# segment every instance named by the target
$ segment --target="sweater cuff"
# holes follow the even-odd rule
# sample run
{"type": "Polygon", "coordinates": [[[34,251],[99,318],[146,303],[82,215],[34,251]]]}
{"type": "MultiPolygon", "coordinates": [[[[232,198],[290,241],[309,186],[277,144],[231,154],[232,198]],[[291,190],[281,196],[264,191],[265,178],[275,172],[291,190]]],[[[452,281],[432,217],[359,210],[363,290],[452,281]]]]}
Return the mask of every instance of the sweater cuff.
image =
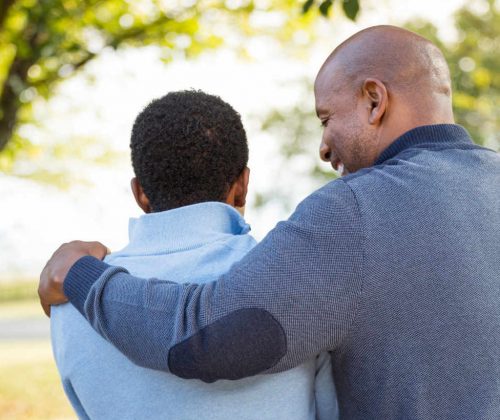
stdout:
{"type": "Polygon", "coordinates": [[[64,293],[79,312],[83,314],[85,302],[92,286],[110,266],[98,259],[91,256],[84,256],[77,261],[70,269],[63,284],[64,293]]]}

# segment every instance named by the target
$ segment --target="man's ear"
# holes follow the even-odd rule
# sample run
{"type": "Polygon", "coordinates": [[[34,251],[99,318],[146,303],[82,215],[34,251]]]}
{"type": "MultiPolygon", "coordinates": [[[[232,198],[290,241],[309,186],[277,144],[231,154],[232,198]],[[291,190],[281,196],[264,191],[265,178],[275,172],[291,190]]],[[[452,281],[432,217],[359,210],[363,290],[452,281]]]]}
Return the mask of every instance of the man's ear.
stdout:
{"type": "Polygon", "coordinates": [[[152,211],[149,200],[145,194],[142,187],[136,177],[135,177],[131,179],[131,188],[136,202],[141,209],[146,213],[151,213],[152,211]]]}
{"type": "Polygon", "coordinates": [[[369,124],[374,125],[380,124],[388,108],[388,93],[385,84],[376,78],[369,78],[364,81],[362,88],[362,92],[366,102],[368,102],[368,120],[369,124]]]}
{"type": "Polygon", "coordinates": [[[230,189],[226,199],[226,203],[238,209],[244,207],[246,203],[246,197],[248,189],[250,170],[248,167],[245,167],[238,177],[233,183],[230,189]]]}

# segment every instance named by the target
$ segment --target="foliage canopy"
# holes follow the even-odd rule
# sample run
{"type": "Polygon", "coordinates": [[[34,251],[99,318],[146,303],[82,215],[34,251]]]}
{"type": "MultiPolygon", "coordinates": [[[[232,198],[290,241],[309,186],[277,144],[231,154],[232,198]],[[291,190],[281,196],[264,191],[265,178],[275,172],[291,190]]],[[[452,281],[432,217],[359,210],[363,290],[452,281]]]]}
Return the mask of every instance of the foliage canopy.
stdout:
{"type": "MultiPolygon", "coordinates": [[[[169,61],[177,51],[191,57],[205,50],[216,48],[223,44],[229,32],[248,36],[254,34],[269,34],[282,41],[293,39],[294,32],[308,26],[319,14],[328,15],[333,2],[308,0],[303,4],[290,0],[139,0],[3,0],[0,7],[0,149],[3,153],[0,170],[10,163],[19,150],[28,151],[34,147],[27,139],[20,136],[17,129],[22,123],[32,122],[32,102],[38,98],[49,98],[58,82],[71,76],[106,49],[155,45],[162,48],[164,60],[169,61]],[[264,14],[281,15],[283,23],[276,27],[260,23],[256,17],[264,14]]],[[[338,0],[342,3],[344,12],[349,18],[354,19],[359,9],[358,0],[338,0]]]]}
{"type": "Polygon", "coordinates": [[[433,25],[427,22],[421,21],[410,22],[407,27],[430,39],[441,48],[448,62],[452,78],[454,112],[457,123],[461,124],[470,132],[472,137],[477,143],[496,149],[500,148],[500,109],[498,105],[500,101],[500,54],[500,11],[493,0],[488,0],[484,11],[478,13],[466,7],[458,11],[455,16],[455,27],[458,37],[456,41],[448,44],[441,41],[438,35],[438,29],[433,25]]]}
{"type": "MultiPolygon", "coordinates": [[[[457,32],[457,39],[449,43],[442,42],[438,35],[438,29],[432,24],[426,21],[413,21],[406,24],[408,28],[428,38],[441,48],[450,67],[453,87],[453,105],[456,122],[467,129],[475,142],[497,150],[500,146],[500,74],[500,55],[496,52],[500,50],[500,12],[492,0],[485,1],[487,7],[481,12],[474,11],[467,7],[458,10],[455,15],[455,28],[457,32]]],[[[298,171],[291,162],[295,159],[301,158],[302,166],[308,166],[308,173],[300,173],[301,178],[308,177],[317,180],[319,185],[335,176],[329,165],[320,162],[314,151],[318,150],[321,133],[320,125],[312,107],[304,107],[303,103],[312,103],[310,96],[313,88],[310,80],[298,80],[298,84],[302,90],[302,100],[281,109],[271,110],[262,121],[261,129],[271,133],[281,142],[279,150],[287,160],[286,169],[288,173],[298,171]]],[[[290,197],[284,196],[273,190],[268,192],[257,201],[257,205],[272,202],[281,205],[288,211],[290,197]]]]}

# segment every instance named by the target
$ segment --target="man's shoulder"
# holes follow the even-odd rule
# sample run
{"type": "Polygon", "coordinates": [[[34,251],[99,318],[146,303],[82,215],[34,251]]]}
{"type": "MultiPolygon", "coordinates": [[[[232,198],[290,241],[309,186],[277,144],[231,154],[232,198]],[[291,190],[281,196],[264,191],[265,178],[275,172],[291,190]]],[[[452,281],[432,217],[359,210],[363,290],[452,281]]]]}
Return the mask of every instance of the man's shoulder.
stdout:
{"type": "Polygon", "coordinates": [[[357,223],[361,223],[367,207],[370,207],[370,212],[380,210],[384,207],[384,202],[398,196],[403,191],[411,191],[412,185],[419,182],[419,177],[415,175],[419,168],[405,168],[405,162],[401,161],[369,167],[333,180],[324,185],[299,204],[293,218],[307,219],[312,224],[320,224],[332,225],[345,224],[353,226],[357,223]]]}

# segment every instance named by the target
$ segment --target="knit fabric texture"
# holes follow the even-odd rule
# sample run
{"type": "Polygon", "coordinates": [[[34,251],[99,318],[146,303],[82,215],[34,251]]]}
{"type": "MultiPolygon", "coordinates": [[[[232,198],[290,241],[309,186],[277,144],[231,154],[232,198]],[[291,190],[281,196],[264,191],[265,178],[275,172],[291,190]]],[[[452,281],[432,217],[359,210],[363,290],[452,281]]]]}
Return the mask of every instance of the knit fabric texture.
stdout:
{"type": "MultiPolygon", "coordinates": [[[[65,391],[80,419],[175,419],[184,420],[199,419],[220,420],[235,419],[328,420],[337,418],[337,409],[330,357],[327,353],[309,358],[306,362],[291,370],[273,375],[259,375],[237,381],[219,381],[211,385],[198,380],[185,380],[168,373],[143,368],[135,365],[109,343],[98,335],[71,304],[53,307],[51,317],[51,329],[54,354],[65,391]]],[[[232,264],[240,259],[255,245],[255,241],[248,233],[250,228],[236,210],[223,203],[207,202],[163,212],[147,214],[130,221],[129,230],[130,242],[125,248],[106,257],[106,264],[121,265],[137,276],[173,276],[181,281],[191,280],[201,284],[210,282],[229,270],[232,264]]],[[[152,316],[148,321],[148,327],[162,334],[162,326],[157,324],[158,318],[152,316]]],[[[142,303],[150,310],[148,295],[143,297],[142,303]]],[[[131,329],[127,340],[137,338],[131,329]]],[[[158,285],[150,290],[153,299],[158,285]]],[[[141,347],[147,348],[147,340],[141,347]]],[[[252,321],[257,325],[258,318],[252,321]]]]}
{"type": "Polygon", "coordinates": [[[500,405],[500,158],[497,153],[473,144],[466,131],[456,124],[416,127],[395,141],[373,166],[331,182],[305,199],[287,221],[281,222],[250,253],[215,282],[176,284],[176,277],[165,277],[163,281],[140,279],[89,257],[76,262],[66,279],[65,290],[71,302],[84,314],[94,328],[138,364],[183,375],[187,372],[208,381],[227,377],[225,360],[236,368],[240,377],[260,369],[272,373],[289,369],[324,350],[332,351],[341,419],[499,419],[500,405]],[[276,324],[262,317],[259,347],[268,344],[264,359],[269,362],[273,353],[280,359],[271,367],[258,359],[263,350],[247,353],[253,337],[239,319],[240,309],[267,311],[276,324]],[[191,362],[170,356],[179,345],[191,353],[191,362]],[[280,341],[265,338],[283,332],[286,339],[284,352],[280,341]],[[199,345],[200,340],[210,343],[207,356],[199,345]],[[237,358],[238,347],[246,352],[246,358],[237,358]],[[230,330],[231,342],[224,346],[230,330]],[[137,312],[137,304],[146,309],[137,312]],[[214,352],[225,352],[224,358],[214,352]]]}

